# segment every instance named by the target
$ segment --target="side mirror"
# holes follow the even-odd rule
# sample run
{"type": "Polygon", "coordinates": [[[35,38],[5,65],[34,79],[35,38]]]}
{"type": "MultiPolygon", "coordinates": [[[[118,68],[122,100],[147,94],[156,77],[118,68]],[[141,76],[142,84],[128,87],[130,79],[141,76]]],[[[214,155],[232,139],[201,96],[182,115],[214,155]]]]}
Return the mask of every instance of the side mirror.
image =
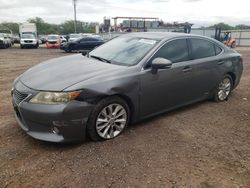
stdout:
{"type": "Polygon", "coordinates": [[[153,71],[156,72],[157,72],[158,69],[166,69],[171,68],[172,64],[173,63],[169,60],[162,58],[155,58],[152,62],[151,66],[153,71]]]}

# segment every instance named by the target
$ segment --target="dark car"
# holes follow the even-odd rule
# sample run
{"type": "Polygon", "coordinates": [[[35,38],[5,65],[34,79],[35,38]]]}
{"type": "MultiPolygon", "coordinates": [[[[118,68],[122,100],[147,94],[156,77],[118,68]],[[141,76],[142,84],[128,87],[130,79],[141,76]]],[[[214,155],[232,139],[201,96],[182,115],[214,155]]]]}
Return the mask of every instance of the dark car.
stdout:
{"type": "Polygon", "coordinates": [[[88,52],[92,50],[98,46],[102,45],[105,42],[100,38],[90,37],[86,37],[84,38],[78,39],[75,41],[65,43],[62,45],[61,45],[60,49],[65,51],[66,52],[79,51],[88,52]]]}
{"type": "Polygon", "coordinates": [[[203,100],[212,99],[219,102],[227,100],[232,90],[239,84],[243,69],[243,65],[241,55],[223,44],[212,39],[196,35],[175,33],[130,33],[114,39],[93,50],[86,57],[79,54],[53,59],[35,66],[24,73],[14,81],[12,95],[15,113],[18,124],[31,136],[40,140],[59,142],[82,140],[88,135],[92,140],[102,140],[111,139],[121,134],[129,123],[133,123],[141,120],[176,108],[203,100]]]}
{"type": "Polygon", "coordinates": [[[47,41],[47,40],[46,36],[40,36],[39,39],[41,42],[41,44],[45,44],[47,41]]]}

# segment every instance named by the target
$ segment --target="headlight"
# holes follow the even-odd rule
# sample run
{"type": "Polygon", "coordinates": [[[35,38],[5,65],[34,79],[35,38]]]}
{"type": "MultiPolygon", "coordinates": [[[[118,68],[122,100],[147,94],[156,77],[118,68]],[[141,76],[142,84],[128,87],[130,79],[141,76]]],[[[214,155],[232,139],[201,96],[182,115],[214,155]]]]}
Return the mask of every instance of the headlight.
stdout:
{"type": "Polygon", "coordinates": [[[76,92],[41,92],[36,95],[29,101],[30,103],[41,104],[59,104],[66,103],[80,96],[80,92],[78,91],[74,91],[76,92]]]}

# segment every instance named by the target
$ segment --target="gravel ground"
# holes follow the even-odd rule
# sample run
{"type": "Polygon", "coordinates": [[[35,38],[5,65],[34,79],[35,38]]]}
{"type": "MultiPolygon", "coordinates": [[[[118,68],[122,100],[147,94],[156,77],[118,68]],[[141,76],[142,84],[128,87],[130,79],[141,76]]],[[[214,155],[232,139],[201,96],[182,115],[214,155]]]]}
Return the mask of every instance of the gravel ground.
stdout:
{"type": "Polygon", "coordinates": [[[75,144],[54,144],[35,140],[26,135],[18,126],[15,120],[11,102],[10,92],[13,79],[32,66],[44,60],[69,54],[63,53],[58,50],[52,49],[48,50],[44,48],[36,49],[20,49],[15,47],[10,49],[0,50],[0,97],[1,101],[0,112],[0,187],[77,187],[171,187],[175,188],[186,187],[215,188],[250,187],[250,48],[241,48],[237,49],[244,56],[244,73],[240,84],[234,91],[228,101],[223,103],[216,103],[208,101],[202,102],[164,114],[129,127],[124,134],[113,140],[102,142],[87,142],[75,144]]]}

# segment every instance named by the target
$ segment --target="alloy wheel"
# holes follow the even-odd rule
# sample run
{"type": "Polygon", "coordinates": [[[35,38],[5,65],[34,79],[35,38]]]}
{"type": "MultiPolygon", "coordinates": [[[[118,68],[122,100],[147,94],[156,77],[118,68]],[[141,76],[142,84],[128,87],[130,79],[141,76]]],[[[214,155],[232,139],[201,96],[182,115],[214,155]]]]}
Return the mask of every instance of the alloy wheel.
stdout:
{"type": "Polygon", "coordinates": [[[219,89],[217,95],[218,93],[218,99],[221,101],[225,100],[229,96],[231,89],[231,81],[230,79],[226,77],[227,78],[222,79],[224,80],[219,84],[219,89]]]}
{"type": "Polygon", "coordinates": [[[124,129],[126,125],[127,121],[127,116],[128,118],[127,112],[123,106],[119,104],[110,104],[102,109],[97,118],[96,123],[96,129],[97,133],[101,138],[106,139],[111,139],[119,135],[124,129]]]}

